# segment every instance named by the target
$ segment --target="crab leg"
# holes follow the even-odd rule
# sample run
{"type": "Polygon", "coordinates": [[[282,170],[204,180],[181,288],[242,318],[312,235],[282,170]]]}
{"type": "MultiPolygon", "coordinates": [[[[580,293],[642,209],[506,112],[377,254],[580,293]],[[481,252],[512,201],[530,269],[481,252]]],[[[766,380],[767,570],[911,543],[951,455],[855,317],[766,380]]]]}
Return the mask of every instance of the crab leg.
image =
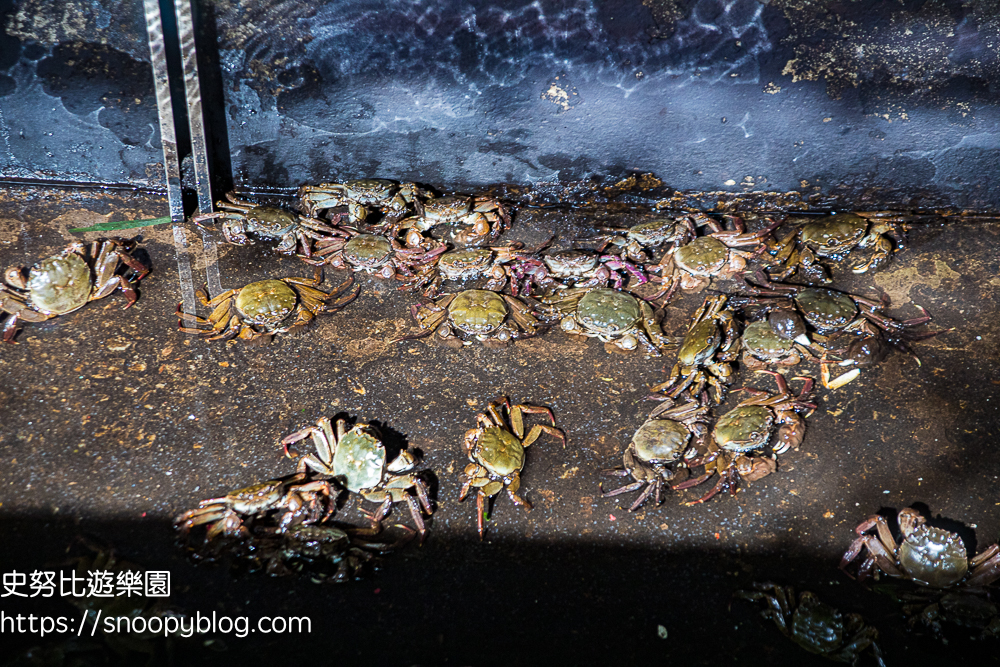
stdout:
{"type": "MultiPolygon", "coordinates": [[[[603,498],[612,497],[637,490],[648,482],[637,481],[608,492],[604,492],[601,484],[598,485],[603,498]]],[[[614,474],[620,476],[626,476],[629,474],[627,470],[623,469],[619,471],[604,471],[610,474],[614,474]]]]}

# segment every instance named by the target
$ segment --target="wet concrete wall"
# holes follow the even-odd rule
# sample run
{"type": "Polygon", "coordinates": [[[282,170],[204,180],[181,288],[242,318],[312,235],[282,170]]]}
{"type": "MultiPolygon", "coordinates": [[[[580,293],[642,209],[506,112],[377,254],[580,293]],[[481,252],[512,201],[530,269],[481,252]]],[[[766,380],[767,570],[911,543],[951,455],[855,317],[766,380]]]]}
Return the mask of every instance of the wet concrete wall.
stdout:
{"type": "Polygon", "coordinates": [[[577,2],[377,2],[356,0],[302,5],[285,1],[206,3],[207,22],[216,27],[226,94],[226,113],[235,182],[242,187],[294,187],[302,183],[377,175],[453,187],[619,177],[632,170],[654,172],[671,188],[698,191],[790,191],[831,194],[838,205],[943,205],[995,209],[1000,201],[1000,184],[992,175],[1000,164],[996,91],[1000,21],[987,4],[971,2],[844,3],[735,0],[577,2]]]}
{"type": "Polygon", "coordinates": [[[142,2],[127,0],[106,0],[99,2],[1,1],[0,13],[0,178],[105,184],[116,183],[163,189],[162,152],[142,2]]]}
{"type": "MultiPolygon", "coordinates": [[[[1000,204],[1000,111],[996,108],[1000,19],[990,2],[941,0],[896,3],[685,0],[522,2],[302,2],[226,1],[197,3],[204,93],[215,150],[215,189],[292,189],[303,183],[371,176],[411,179],[446,188],[475,188],[486,184],[618,178],[631,171],[653,172],[672,189],[730,194],[768,190],[820,196],[831,206],[951,206],[995,210],[1000,204]]],[[[141,2],[114,0],[53,3],[0,1],[0,177],[162,186],[162,161],[141,2]]]]}

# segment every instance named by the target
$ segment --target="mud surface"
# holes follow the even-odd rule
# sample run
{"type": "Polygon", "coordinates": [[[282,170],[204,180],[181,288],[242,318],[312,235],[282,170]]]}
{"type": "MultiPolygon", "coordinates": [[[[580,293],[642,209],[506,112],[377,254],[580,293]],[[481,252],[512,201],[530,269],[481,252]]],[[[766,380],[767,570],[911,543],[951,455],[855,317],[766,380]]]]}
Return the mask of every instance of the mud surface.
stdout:
{"type": "MultiPolygon", "coordinates": [[[[828,664],[793,646],[743,602],[727,610],[733,591],[767,578],[813,590],[846,611],[861,611],[882,631],[882,646],[889,664],[928,664],[985,647],[952,630],[949,647],[906,630],[892,603],[848,579],[835,568],[858,523],[872,513],[921,503],[929,515],[953,521],[974,553],[1000,537],[995,488],[1000,466],[992,457],[1000,419],[996,364],[1000,335],[994,316],[1000,297],[996,226],[956,222],[915,226],[906,249],[877,274],[855,277],[843,263],[833,271],[840,288],[873,296],[879,287],[892,297],[891,315],[913,318],[918,303],[934,315],[934,327],[956,329],[915,345],[923,365],[898,353],[841,390],[820,392],[802,449],[782,456],[778,473],[699,507],[683,507],[696,492],[669,493],[662,505],[628,513],[633,494],[602,500],[597,482],[614,489],[620,478],[600,476],[600,470],[620,465],[621,451],[651,408],[646,387],[662,381],[675,359],[607,353],[598,341],[574,342],[557,331],[496,351],[473,345],[457,352],[421,341],[387,342],[409,331],[411,294],[363,276],[361,297],[338,314],[323,317],[302,335],[280,337],[267,347],[205,342],[177,332],[175,312],[181,293],[172,229],[165,226],[135,230],[154,272],[142,281],[139,303],[125,311],[120,293],[44,324],[27,324],[15,344],[0,349],[0,486],[0,569],[28,571],[57,563],[78,534],[113,544],[130,561],[173,573],[174,603],[189,613],[312,616],[312,635],[225,637],[221,655],[190,642],[179,648],[185,660],[230,664],[240,661],[324,659],[342,664],[599,664],[671,659],[691,664],[790,662],[828,664]],[[252,574],[234,578],[224,567],[192,566],[175,545],[169,519],[202,499],[294,470],[274,440],[326,414],[379,422],[391,436],[423,451],[423,467],[434,472],[437,506],[426,543],[386,558],[380,572],[340,587],[252,574]],[[543,437],[529,449],[520,491],[535,505],[530,513],[498,498],[483,544],[477,539],[474,502],[457,503],[462,467],[461,438],[488,401],[500,396],[551,407],[570,440],[567,448],[543,437]]],[[[0,198],[0,265],[29,264],[79,238],[67,230],[103,221],[163,216],[165,201],[111,193],[91,196],[33,190],[0,198]]],[[[534,243],[557,231],[563,239],[591,235],[596,224],[630,224],[649,214],[641,210],[546,210],[520,209],[511,237],[534,243]]],[[[309,266],[260,246],[220,248],[218,268],[226,290],[265,277],[309,276],[309,266]]],[[[671,303],[663,328],[680,335],[701,296],[686,296],[671,303]]],[[[18,609],[77,615],[57,599],[23,601],[18,609]]],[[[734,386],[771,387],[770,380],[741,373],[734,386]]],[[[195,286],[204,282],[204,257],[192,252],[195,286]]],[[[31,637],[0,636],[12,648],[29,646],[31,637]]],[[[361,521],[357,502],[349,503],[344,517],[361,521]]],[[[794,371],[818,377],[818,368],[804,364],[794,371]]],[[[339,284],[345,276],[331,272],[324,287],[339,284]]]]}

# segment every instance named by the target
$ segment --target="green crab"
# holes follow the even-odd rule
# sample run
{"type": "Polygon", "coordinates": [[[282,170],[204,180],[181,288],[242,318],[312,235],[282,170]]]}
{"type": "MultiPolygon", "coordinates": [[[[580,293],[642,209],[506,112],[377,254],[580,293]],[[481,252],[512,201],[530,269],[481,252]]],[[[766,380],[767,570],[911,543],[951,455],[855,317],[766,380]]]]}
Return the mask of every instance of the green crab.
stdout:
{"type": "Polygon", "coordinates": [[[812,378],[794,378],[804,380],[804,384],[798,396],[791,394],[783,376],[776,372],[764,370],[759,372],[774,376],[779,392],[773,395],[763,391],[747,389],[752,395],[718,419],[714,427],[706,456],[689,461],[690,466],[705,465],[705,473],[698,478],[676,485],[675,489],[690,488],[702,483],[718,472],[720,479],[716,486],[702,497],[686,504],[691,505],[703,503],[724,490],[735,495],[741,479],[754,482],[777,470],[776,456],[790,449],[798,449],[805,434],[805,419],[800,413],[810,414],[816,406],[806,400],[813,387],[812,378]],[[770,456],[755,455],[768,448],[773,452],[770,456]]]}
{"type": "Polygon", "coordinates": [[[649,303],[625,292],[608,288],[571,288],[541,299],[542,307],[538,314],[551,319],[560,318],[560,329],[571,335],[595,337],[604,342],[607,350],[616,349],[626,351],[635,350],[641,343],[650,356],[661,356],[661,350],[672,346],[673,342],[663,335],[655,313],[649,303]]]}
{"type": "Polygon", "coordinates": [[[827,283],[832,282],[817,258],[843,259],[854,248],[874,247],[874,252],[868,260],[852,267],[853,273],[863,273],[881,266],[887,262],[894,250],[902,249],[903,235],[907,228],[903,221],[906,217],[890,212],[862,213],[839,213],[819,220],[811,219],[799,223],[789,234],[769,245],[768,252],[773,258],[770,264],[780,268],[772,278],[780,280],[790,277],[800,268],[809,279],[827,283]]]}
{"type": "Polygon", "coordinates": [[[693,401],[677,406],[671,401],[667,401],[653,411],[633,436],[623,455],[623,468],[607,470],[603,472],[623,477],[630,476],[636,481],[606,493],[601,487],[602,497],[611,497],[645,488],[629,508],[629,511],[635,511],[653,494],[657,506],[661,503],[661,487],[675,478],[678,472],[667,467],[673,464],[684,465],[682,460],[688,452],[692,435],[700,442],[708,434],[707,421],[708,407],[693,401]]]}
{"type": "Polygon", "coordinates": [[[476,289],[443,296],[433,302],[411,305],[411,314],[422,332],[397,338],[393,342],[422,338],[434,334],[435,342],[457,349],[471,344],[474,339],[491,348],[500,348],[509,345],[512,341],[536,335],[540,324],[531,313],[529,307],[514,297],[499,294],[493,291],[476,289]]]}
{"type": "Polygon", "coordinates": [[[351,225],[364,223],[368,215],[368,206],[377,208],[387,216],[398,219],[405,215],[414,204],[417,196],[426,193],[413,183],[398,183],[390,180],[375,178],[347,180],[343,183],[323,183],[317,186],[304,186],[299,189],[298,196],[303,207],[312,218],[324,210],[347,205],[351,225]]]}
{"type": "Polygon", "coordinates": [[[448,195],[440,197],[415,200],[417,215],[401,220],[395,230],[415,229],[422,233],[439,225],[466,226],[454,235],[454,242],[460,246],[477,246],[494,241],[505,231],[510,228],[510,215],[505,206],[497,200],[489,197],[456,195],[448,195]]]}
{"type": "Polygon", "coordinates": [[[708,235],[696,238],[688,243],[675,246],[664,255],[659,264],[648,267],[649,272],[659,274],[657,281],[668,285],[671,292],[679,288],[685,291],[701,291],[710,285],[712,278],[731,280],[745,271],[747,262],[765,249],[762,242],[781,222],[772,220],[764,229],[749,233],[745,232],[742,219],[735,216],[726,216],[736,229],[726,230],[706,216],[700,215],[695,220],[705,219],[701,224],[709,225],[714,231],[708,235]],[[739,251],[736,247],[757,245],[757,250],[753,252],[739,251]]]}
{"type": "Polygon", "coordinates": [[[371,516],[372,532],[379,532],[382,520],[390,513],[393,503],[406,502],[422,539],[427,534],[420,507],[430,516],[432,511],[426,485],[418,473],[410,473],[417,463],[413,453],[404,448],[392,461],[387,461],[387,454],[378,429],[370,424],[358,423],[348,431],[345,420],[337,419],[335,432],[329,417],[321,417],[315,426],[309,426],[287,436],[280,441],[287,457],[293,456],[288,446],[310,437],[317,452],[301,457],[296,469],[301,473],[311,470],[331,477],[349,492],[359,494],[368,501],[380,503],[380,508],[371,516]],[[410,489],[416,493],[417,499],[410,495],[410,489]]]}
{"type": "Polygon", "coordinates": [[[743,352],[741,360],[749,370],[760,370],[765,368],[770,364],[786,367],[798,364],[802,359],[803,353],[796,341],[781,336],[767,319],[751,322],[745,325],[741,339],[743,352]]]}
{"type": "Polygon", "coordinates": [[[676,398],[686,391],[692,396],[698,396],[708,384],[713,390],[715,403],[720,403],[725,399],[726,385],[731,384],[734,368],[730,362],[735,360],[739,350],[738,346],[739,332],[732,313],[727,307],[727,295],[716,295],[705,299],[702,305],[692,318],[692,322],[678,352],[678,359],[667,381],[652,388],[654,392],[664,391],[670,398],[676,398]]]}
{"type": "Polygon", "coordinates": [[[530,511],[531,503],[517,495],[520,484],[520,474],[525,462],[525,448],[532,444],[543,433],[562,440],[564,448],[566,443],[565,433],[555,427],[554,416],[550,408],[523,404],[511,405],[508,398],[504,397],[489,404],[486,412],[477,414],[477,427],[466,432],[462,447],[471,463],[463,471],[464,480],[458,502],[464,501],[471,489],[475,488],[477,492],[477,523],[480,539],[484,537],[485,502],[506,488],[509,497],[517,504],[530,511]],[[535,424],[525,436],[522,413],[547,415],[553,425],[535,424]],[[503,409],[505,407],[508,417],[504,418],[503,409]]]}
{"type": "Polygon", "coordinates": [[[4,284],[0,285],[0,311],[9,314],[3,328],[3,342],[13,343],[19,321],[40,322],[76,311],[91,301],[107,297],[118,288],[126,295],[126,308],[130,307],[138,300],[134,287],[151,269],[130,255],[130,243],[123,241],[107,240],[92,243],[89,248],[81,243],[72,244],[59,253],[39,261],[28,270],[23,267],[10,267],[4,273],[4,284]],[[127,278],[116,271],[122,263],[132,271],[132,278],[127,278]]]}
{"type": "Polygon", "coordinates": [[[277,251],[283,254],[295,254],[299,247],[305,256],[311,256],[311,240],[325,240],[337,234],[338,230],[315,218],[298,215],[273,206],[261,206],[239,198],[232,192],[226,194],[227,201],[218,201],[215,205],[220,211],[192,216],[190,221],[205,229],[204,222],[223,218],[222,231],[225,242],[236,245],[250,245],[255,242],[247,236],[251,234],[267,240],[278,240],[277,251]]]}
{"type": "Polygon", "coordinates": [[[298,523],[310,524],[325,520],[334,509],[330,502],[332,491],[329,482],[320,480],[307,481],[307,475],[301,472],[290,477],[272,480],[235,490],[222,497],[200,501],[198,508],[183,513],[174,519],[175,528],[185,535],[195,526],[210,523],[206,536],[206,543],[221,535],[231,538],[248,537],[249,533],[243,523],[246,516],[261,516],[272,511],[285,510],[278,527],[283,531],[298,523]]]}
{"type": "Polygon", "coordinates": [[[918,306],[922,316],[901,321],[889,317],[879,312],[889,304],[886,298],[876,301],[831,289],[769,283],[763,278],[768,290],[749,284],[753,297],[732,297],[735,302],[757,307],[769,312],[768,321],[777,335],[786,339],[794,335],[796,342],[806,345],[822,357],[823,386],[835,390],[860,376],[860,369],[870,367],[886,356],[892,346],[913,354],[907,343],[926,339],[942,332],[936,331],[913,333],[912,328],[931,321],[930,313],[918,306]],[[842,356],[839,365],[856,367],[831,382],[827,355],[842,356]],[[849,341],[845,346],[839,343],[844,337],[849,341]],[[760,299],[761,295],[776,298],[760,299]]]}
{"type": "Polygon", "coordinates": [[[340,310],[356,298],[361,288],[348,291],[354,281],[352,276],[332,293],[327,293],[315,288],[323,281],[321,270],[317,268],[312,279],[292,277],[259,281],[218,295],[210,300],[204,287],[195,293],[202,306],[214,309],[207,319],[183,312],[179,303],[177,313],[181,320],[178,324],[180,332],[196,334],[211,340],[226,340],[237,337],[247,343],[258,344],[269,342],[275,334],[300,331],[319,314],[340,310]],[[183,320],[190,321],[208,328],[183,326],[183,320]]]}
{"type": "Polygon", "coordinates": [[[859,614],[843,614],[836,609],[820,601],[814,593],[804,591],[796,598],[794,589],[790,586],[782,586],[772,583],[755,583],[752,591],[740,590],[735,593],[735,598],[755,602],[762,602],[766,605],[761,615],[772,620],[783,634],[803,649],[834,661],[856,664],[860,654],[870,647],[881,667],[885,664],[877,645],[878,633],[874,627],[867,625],[859,614]]]}

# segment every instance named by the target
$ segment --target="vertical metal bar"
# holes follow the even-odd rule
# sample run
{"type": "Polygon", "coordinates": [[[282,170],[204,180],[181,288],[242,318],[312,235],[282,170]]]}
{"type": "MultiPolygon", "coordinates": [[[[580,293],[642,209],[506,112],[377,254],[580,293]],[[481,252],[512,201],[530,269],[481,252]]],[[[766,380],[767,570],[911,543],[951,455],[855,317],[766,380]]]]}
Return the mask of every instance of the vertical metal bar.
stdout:
{"type": "MultiPolygon", "coordinates": [[[[185,86],[187,113],[190,132],[199,210],[202,213],[210,213],[213,209],[207,139],[203,114],[192,7],[189,0],[176,0],[175,11],[177,22],[185,86]]],[[[222,290],[218,266],[218,255],[216,243],[203,229],[201,233],[206,264],[206,278],[211,295],[220,294],[222,290]]]]}
{"type": "Polygon", "coordinates": [[[178,151],[170,92],[166,52],[162,21],[158,0],[144,0],[144,10],[146,18],[159,120],[170,215],[174,225],[173,229],[183,307],[185,312],[195,313],[195,300],[190,261],[188,256],[185,230],[181,223],[184,219],[178,151]]]}

